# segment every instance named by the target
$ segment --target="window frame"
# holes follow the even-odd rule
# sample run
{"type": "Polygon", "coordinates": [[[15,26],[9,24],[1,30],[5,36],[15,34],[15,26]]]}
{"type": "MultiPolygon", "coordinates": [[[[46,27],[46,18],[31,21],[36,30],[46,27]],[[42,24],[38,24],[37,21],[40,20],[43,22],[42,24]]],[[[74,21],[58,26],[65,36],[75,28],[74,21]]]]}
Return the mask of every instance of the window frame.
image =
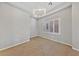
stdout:
{"type": "Polygon", "coordinates": [[[53,24],[54,22],[53,26],[53,30],[52,34],[59,35],[61,34],[61,22],[60,18],[56,18],[54,19],[53,20],[53,24]],[[54,30],[55,26],[54,28],[55,22],[55,20],[58,20],[58,28],[59,26],[58,31],[60,32],[57,33],[54,31],[55,29],[54,30]]]}
{"type": "Polygon", "coordinates": [[[57,35],[60,35],[61,33],[61,19],[57,17],[58,18],[51,18],[52,20],[46,21],[44,24],[45,24],[45,27],[47,22],[49,25],[48,29],[49,31],[46,31],[46,26],[45,28],[44,26],[45,30],[42,31],[45,33],[57,35]],[[58,30],[59,32],[58,33],[54,32],[55,29],[54,28],[55,23],[54,25],[56,19],[57,21],[58,19],[58,25],[59,23],[58,28],[59,26],[58,30]],[[50,32],[50,23],[52,21],[53,21],[53,28],[53,32],[50,32]]]}

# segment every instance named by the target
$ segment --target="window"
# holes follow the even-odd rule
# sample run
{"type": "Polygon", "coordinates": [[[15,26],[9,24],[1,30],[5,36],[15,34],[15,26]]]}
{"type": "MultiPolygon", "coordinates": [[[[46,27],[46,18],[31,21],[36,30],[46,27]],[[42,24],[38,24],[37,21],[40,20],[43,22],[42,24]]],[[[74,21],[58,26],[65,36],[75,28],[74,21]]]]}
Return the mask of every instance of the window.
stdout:
{"type": "Polygon", "coordinates": [[[54,20],[50,21],[50,31],[49,32],[53,34],[60,34],[60,19],[59,18],[55,18],[57,19],[52,19],[54,20]]]}
{"type": "Polygon", "coordinates": [[[48,32],[48,23],[46,23],[46,29],[48,32]]]}
{"type": "Polygon", "coordinates": [[[59,22],[60,21],[56,20],[54,22],[54,31],[55,33],[59,33],[59,22]]]}
{"type": "Polygon", "coordinates": [[[58,34],[60,34],[60,18],[55,18],[57,19],[51,19],[51,20],[46,22],[45,25],[45,27],[43,26],[45,29],[46,30],[42,29],[47,33],[58,34]]]}
{"type": "Polygon", "coordinates": [[[50,32],[53,32],[53,21],[50,21],[50,32]]]}

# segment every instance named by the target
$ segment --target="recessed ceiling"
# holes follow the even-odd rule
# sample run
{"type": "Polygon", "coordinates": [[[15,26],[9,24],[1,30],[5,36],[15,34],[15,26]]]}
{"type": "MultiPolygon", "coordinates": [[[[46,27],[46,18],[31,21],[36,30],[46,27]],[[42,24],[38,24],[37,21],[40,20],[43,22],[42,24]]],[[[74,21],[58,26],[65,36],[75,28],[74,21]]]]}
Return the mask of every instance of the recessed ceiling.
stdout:
{"type": "Polygon", "coordinates": [[[33,15],[33,9],[43,9],[41,8],[46,9],[46,13],[48,13],[52,11],[65,4],[66,3],[68,2],[52,2],[52,5],[49,5],[49,2],[10,2],[10,4],[12,4],[23,9],[27,11],[32,15],[33,15]]]}
{"type": "Polygon", "coordinates": [[[44,7],[47,11],[47,12],[53,8],[54,8],[59,5],[63,3],[61,2],[52,2],[52,5],[50,7],[49,2],[10,2],[13,4],[26,10],[27,10],[32,13],[33,9],[39,9],[43,8],[44,10],[44,7]]]}

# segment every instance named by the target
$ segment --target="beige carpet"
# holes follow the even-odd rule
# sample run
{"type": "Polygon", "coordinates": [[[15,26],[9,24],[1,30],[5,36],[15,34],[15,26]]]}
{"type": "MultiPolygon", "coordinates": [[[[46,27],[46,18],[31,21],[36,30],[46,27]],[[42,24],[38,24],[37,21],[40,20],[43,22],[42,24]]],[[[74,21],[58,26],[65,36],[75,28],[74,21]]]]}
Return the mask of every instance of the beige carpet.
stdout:
{"type": "Polygon", "coordinates": [[[22,44],[12,48],[6,49],[8,50],[0,51],[0,55],[3,56],[75,56],[79,55],[79,52],[71,49],[71,47],[60,43],[56,42],[46,39],[39,37],[34,37],[36,38],[32,38],[31,41],[30,41],[27,43],[22,44]]]}

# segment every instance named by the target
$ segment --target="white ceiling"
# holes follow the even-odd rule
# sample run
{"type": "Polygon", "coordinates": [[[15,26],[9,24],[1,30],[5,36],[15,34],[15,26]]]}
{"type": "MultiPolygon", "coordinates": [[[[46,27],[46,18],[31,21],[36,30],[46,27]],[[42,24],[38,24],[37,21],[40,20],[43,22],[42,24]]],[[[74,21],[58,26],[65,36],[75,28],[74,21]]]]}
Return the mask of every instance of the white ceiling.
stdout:
{"type": "Polygon", "coordinates": [[[50,6],[49,7],[48,2],[11,2],[11,4],[13,4],[17,6],[26,10],[32,13],[33,9],[37,9],[44,8],[42,9],[46,8],[47,11],[51,10],[51,9],[56,7],[61,4],[63,3],[61,2],[53,2],[52,6],[50,6]]]}
{"type": "Polygon", "coordinates": [[[28,12],[32,15],[33,15],[33,9],[38,9],[43,8],[44,9],[45,8],[47,13],[52,11],[63,5],[67,3],[68,2],[52,2],[52,5],[50,7],[49,2],[10,2],[10,4],[12,4],[27,11],[28,12]]]}

